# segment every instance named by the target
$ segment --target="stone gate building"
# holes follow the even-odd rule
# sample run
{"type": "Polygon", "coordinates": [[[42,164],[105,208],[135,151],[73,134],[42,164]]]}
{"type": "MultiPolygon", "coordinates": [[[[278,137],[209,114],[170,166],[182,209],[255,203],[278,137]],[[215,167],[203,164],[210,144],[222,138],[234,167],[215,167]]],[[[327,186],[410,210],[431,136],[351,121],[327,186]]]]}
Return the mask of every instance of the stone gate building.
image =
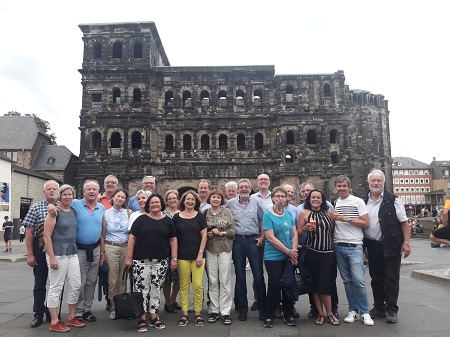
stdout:
{"type": "Polygon", "coordinates": [[[267,173],[272,179],[272,187],[287,181],[297,187],[306,180],[311,181],[328,196],[334,197],[334,178],[343,173],[352,178],[354,192],[359,195],[365,190],[367,173],[374,167],[385,171],[389,187],[392,180],[388,106],[384,96],[367,91],[350,89],[341,70],[331,74],[305,74],[277,75],[273,65],[261,66],[171,67],[154,22],[132,23],[84,24],[79,26],[83,33],[84,51],[81,73],[83,90],[80,124],[81,138],[78,171],[78,189],[86,179],[102,179],[109,174],[117,175],[122,185],[133,193],[140,189],[142,176],[151,175],[157,177],[159,193],[171,188],[183,189],[196,186],[200,178],[210,179],[213,185],[222,188],[227,181],[248,178],[254,182],[258,174],[267,173]]]}

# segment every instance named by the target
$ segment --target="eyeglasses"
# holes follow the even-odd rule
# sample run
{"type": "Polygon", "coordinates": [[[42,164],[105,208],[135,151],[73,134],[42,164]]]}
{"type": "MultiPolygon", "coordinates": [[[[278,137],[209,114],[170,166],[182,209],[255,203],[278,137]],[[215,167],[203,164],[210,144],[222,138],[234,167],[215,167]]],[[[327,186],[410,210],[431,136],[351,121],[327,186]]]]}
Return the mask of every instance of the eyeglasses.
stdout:
{"type": "Polygon", "coordinates": [[[286,195],[274,195],[273,198],[286,198],[286,195]]]}

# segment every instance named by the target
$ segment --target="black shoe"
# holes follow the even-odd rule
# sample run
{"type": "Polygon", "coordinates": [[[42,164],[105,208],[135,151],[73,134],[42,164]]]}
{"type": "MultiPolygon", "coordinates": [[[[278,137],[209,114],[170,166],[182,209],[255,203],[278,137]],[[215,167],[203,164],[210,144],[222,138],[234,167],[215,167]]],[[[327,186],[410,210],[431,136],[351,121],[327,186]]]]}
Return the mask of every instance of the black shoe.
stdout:
{"type": "Polygon", "coordinates": [[[175,302],[172,304],[175,309],[180,310],[181,310],[181,306],[176,302],[175,302]]]}
{"type": "Polygon", "coordinates": [[[373,307],[369,312],[370,315],[373,320],[373,318],[382,317],[386,317],[386,312],[383,310],[377,309],[379,308],[373,307]]]}
{"type": "Polygon", "coordinates": [[[266,328],[272,328],[274,324],[273,323],[274,320],[272,318],[268,318],[264,320],[264,322],[263,326],[266,328]]]}
{"type": "Polygon", "coordinates": [[[96,317],[89,311],[84,313],[83,312],[82,319],[85,322],[94,322],[96,321],[96,317]]]}
{"type": "Polygon", "coordinates": [[[296,319],[300,318],[300,315],[296,309],[294,305],[293,307],[293,318],[298,318],[296,319]]]}
{"type": "Polygon", "coordinates": [[[31,327],[35,328],[40,326],[43,322],[43,318],[41,317],[35,317],[31,323],[31,327]]]}
{"type": "Polygon", "coordinates": [[[258,302],[256,301],[254,301],[250,309],[252,311],[257,311],[259,308],[258,302]]]}
{"type": "Polygon", "coordinates": [[[397,318],[397,313],[395,312],[387,312],[386,315],[386,322],[389,323],[397,323],[398,319],[397,318]]]}
{"type": "Polygon", "coordinates": [[[173,304],[168,304],[170,305],[165,304],[167,305],[164,305],[164,309],[166,312],[173,313],[178,313],[178,311],[174,306],[173,304]]]}
{"type": "Polygon", "coordinates": [[[239,321],[247,321],[247,312],[240,312],[238,318],[239,321]]]}
{"type": "Polygon", "coordinates": [[[285,323],[289,326],[296,326],[296,322],[294,318],[292,317],[288,318],[284,318],[285,323]]]}
{"type": "Polygon", "coordinates": [[[318,316],[318,312],[315,310],[310,310],[308,314],[308,318],[314,319],[318,316]]]}

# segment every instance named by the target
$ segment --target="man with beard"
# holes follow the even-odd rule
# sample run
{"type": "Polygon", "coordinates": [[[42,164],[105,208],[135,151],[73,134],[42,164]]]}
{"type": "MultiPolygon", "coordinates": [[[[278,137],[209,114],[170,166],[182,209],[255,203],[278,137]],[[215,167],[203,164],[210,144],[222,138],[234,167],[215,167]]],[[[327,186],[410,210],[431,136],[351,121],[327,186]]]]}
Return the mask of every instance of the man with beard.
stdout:
{"type": "Polygon", "coordinates": [[[266,290],[263,272],[263,258],[261,248],[264,244],[265,237],[262,228],[262,220],[265,212],[264,207],[256,198],[250,198],[251,185],[249,179],[241,179],[238,183],[238,197],[230,200],[226,205],[232,213],[236,224],[236,233],[232,251],[232,256],[235,269],[236,280],[235,289],[235,308],[239,313],[239,321],[247,321],[248,306],[246,276],[246,257],[248,258],[253,276],[257,295],[258,302],[259,318],[263,321],[265,306],[266,290]]]}
{"type": "Polygon", "coordinates": [[[365,195],[364,200],[367,206],[369,216],[370,226],[364,229],[364,243],[367,248],[369,260],[369,272],[371,279],[371,284],[374,301],[374,307],[370,311],[371,318],[380,317],[386,317],[386,322],[391,323],[396,323],[398,308],[397,303],[399,292],[399,286],[401,259],[402,253],[405,259],[411,252],[410,243],[410,231],[404,205],[401,199],[385,189],[385,176],[382,171],[374,169],[368,174],[369,192],[365,195]]]}

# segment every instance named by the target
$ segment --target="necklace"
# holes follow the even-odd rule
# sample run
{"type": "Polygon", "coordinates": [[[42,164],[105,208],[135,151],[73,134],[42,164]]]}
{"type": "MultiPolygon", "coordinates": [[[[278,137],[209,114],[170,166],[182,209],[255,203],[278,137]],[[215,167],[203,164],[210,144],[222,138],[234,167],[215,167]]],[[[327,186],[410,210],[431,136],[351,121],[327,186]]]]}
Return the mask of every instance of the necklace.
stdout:
{"type": "Polygon", "coordinates": [[[218,214],[222,211],[222,207],[221,209],[220,207],[218,211],[213,211],[211,208],[211,212],[214,216],[218,214]]]}
{"type": "Polygon", "coordinates": [[[275,207],[273,207],[273,211],[277,214],[279,215],[283,215],[284,211],[284,209],[280,212],[279,213],[276,209],[275,211],[275,207]]]}

